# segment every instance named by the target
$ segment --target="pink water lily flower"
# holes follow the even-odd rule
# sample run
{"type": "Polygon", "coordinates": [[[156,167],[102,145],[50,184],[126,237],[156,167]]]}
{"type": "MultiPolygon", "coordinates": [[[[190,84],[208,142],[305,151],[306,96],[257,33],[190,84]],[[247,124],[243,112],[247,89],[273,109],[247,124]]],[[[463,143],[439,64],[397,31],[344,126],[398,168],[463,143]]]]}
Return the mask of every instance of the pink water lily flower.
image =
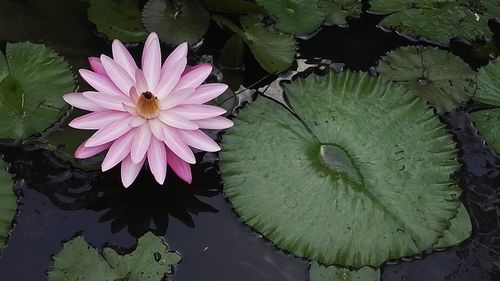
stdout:
{"type": "Polygon", "coordinates": [[[92,112],[70,121],[70,127],[97,131],[75,151],[75,158],[87,158],[109,149],[102,163],[102,171],[107,171],[121,162],[121,176],[124,187],[130,186],[147,160],[147,164],[158,183],[164,184],[168,165],[180,178],[189,183],[192,179],[190,165],[196,162],[195,157],[190,147],[211,152],[220,150],[220,146],[200,129],[224,129],[232,126],[233,122],[222,116],[226,111],[218,107],[204,104],[223,93],[227,88],[226,84],[216,83],[202,84],[211,73],[212,67],[207,64],[202,64],[186,69],[188,47],[186,43],[179,45],[162,64],[159,39],[155,33],[151,33],[146,40],[140,69],[121,41],[115,40],[112,45],[113,58],[103,55],[99,58],[88,58],[93,71],[81,69],[80,73],[83,78],[95,91],[65,94],[64,100],[75,107],[92,112]]]}

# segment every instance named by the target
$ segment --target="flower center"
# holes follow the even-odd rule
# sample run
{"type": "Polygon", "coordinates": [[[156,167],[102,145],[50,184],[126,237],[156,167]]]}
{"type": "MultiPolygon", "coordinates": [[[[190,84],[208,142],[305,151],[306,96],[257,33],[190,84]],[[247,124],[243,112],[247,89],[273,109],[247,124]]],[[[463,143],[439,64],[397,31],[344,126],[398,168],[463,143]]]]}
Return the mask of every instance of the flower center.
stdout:
{"type": "Polygon", "coordinates": [[[142,93],[137,103],[137,110],[138,114],[144,118],[149,119],[156,118],[160,112],[160,103],[159,99],[150,92],[146,91],[147,92],[142,93]]]}

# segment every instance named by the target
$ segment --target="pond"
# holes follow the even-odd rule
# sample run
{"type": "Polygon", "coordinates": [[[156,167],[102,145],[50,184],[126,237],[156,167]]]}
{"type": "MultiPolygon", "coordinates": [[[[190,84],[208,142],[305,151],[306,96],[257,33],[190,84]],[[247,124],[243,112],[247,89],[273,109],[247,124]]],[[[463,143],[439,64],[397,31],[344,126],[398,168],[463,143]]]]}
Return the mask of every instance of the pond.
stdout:
{"type": "MultiPolygon", "coordinates": [[[[16,215],[0,219],[10,230],[0,256],[0,281],[70,280],[143,280],[134,271],[148,271],[148,261],[130,262],[127,276],[109,278],[112,273],[71,277],[49,277],[54,265],[65,244],[80,236],[101,255],[111,248],[121,256],[139,248],[137,240],[152,233],[154,238],[163,237],[169,252],[160,243],[154,254],[157,263],[166,255],[181,259],[163,266],[159,280],[190,281],[328,281],[344,280],[421,281],[500,281],[500,166],[498,125],[488,123],[500,120],[497,116],[481,118],[479,114],[497,110],[500,88],[488,87],[497,96],[490,99],[474,98],[482,82],[481,72],[496,59],[500,26],[492,15],[481,28],[483,18],[473,21],[477,29],[468,26],[465,18],[455,27],[451,21],[441,23],[431,15],[413,16],[386,3],[412,2],[416,11],[424,1],[373,1],[326,1],[330,6],[319,1],[195,1],[111,1],[61,0],[33,1],[0,0],[0,51],[6,55],[13,83],[2,75],[4,61],[0,62],[0,110],[4,111],[0,139],[0,153],[13,182],[1,180],[17,197],[16,215]],[[117,38],[124,42],[136,62],[140,62],[145,39],[151,30],[158,34],[164,59],[183,41],[189,41],[188,66],[206,62],[214,67],[206,82],[226,83],[230,89],[212,103],[227,110],[225,116],[236,122],[233,129],[207,131],[222,147],[221,153],[195,150],[196,164],[191,165],[192,184],[185,183],[169,166],[164,185],[159,184],[146,165],[130,187],[124,189],[120,167],[100,172],[101,155],[83,160],[73,159],[74,150],[93,132],[71,129],[67,123],[84,112],[62,102],[63,92],[37,84],[30,90],[26,85],[44,70],[41,66],[29,73],[30,64],[36,64],[29,51],[17,54],[12,51],[16,43],[26,41],[47,46],[67,61],[75,79],[74,87],[80,92],[93,90],[78,73],[80,68],[91,69],[87,57],[112,56],[112,39],[117,38]],[[401,196],[401,201],[385,203],[384,209],[399,204],[415,207],[400,216],[416,217],[408,225],[418,224],[419,214],[411,213],[415,209],[434,217],[435,196],[415,205],[408,189],[431,185],[436,170],[445,169],[437,159],[441,153],[454,153],[450,165],[441,176],[447,186],[459,186],[453,213],[445,218],[447,229],[462,203],[470,218],[471,234],[445,246],[419,247],[384,256],[378,247],[392,247],[406,236],[398,232],[379,244],[375,215],[371,232],[363,230],[362,240],[378,242],[359,246],[373,249],[375,258],[361,261],[346,254],[334,255],[329,247],[339,243],[335,238],[303,250],[301,238],[314,240],[342,223],[356,222],[363,212],[350,206],[347,197],[338,197],[347,205],[343,220],[314,199],[302,210],[300,200],[308,200],[307,195],[288,193],[287,184],[315,197],[325,177],[330,176],[367,197],[401,196]],[[420,97],[409,104],[381,93],[380,98],[365,101],[361,95],[353,106],[349,99],[335,110],[314,99],[312,92],[324,93],[324,77],[333,77],[331,81],[347,81],[343,88],[357,93],[373,86],[373,96],[382,86],[396,94],[416,91],[420,97]],[[298,137],[290,149],[290,137],[279,130],[288,126],[297,134],[308,131],[320,140],[322,160],[321,181],[305,172],[309,165],[296,170],[295,147],[308,137],[298,137]],[[367,187],[378,171],[360,163],[361,159],[389,153],[385,146],[393,140],[409,153],[398,173],[380,172],[384,177],[372,180],[376,187],[379,182],[409,184],[372,191],[367,187]],[[339,143],[344,139],[327,135],[336,141],[323,141],[323,127],[307,118],[312,115],[320,122],[326,107],[332,120],[343,126],[335,132],[363,145],[357,151],[339,143]],[[348,274],[314,275],[315,260],[328,266],[335,265],[350,269],[380,265],[380,273],[357,277],[348,274]],[[444,142],[441,135],[421,140],[435,147],[420,151],[420,119],[425,114],[447,136],[444,142]],[[313,4],[331,12],[310,30],[317,15],[307,7],[313,4]],[[37,89],[51,96],[30,109],[27,99],[35,99],[37,89]],[[267,206],[276,206],[276,213],[282,213],[281,203],[293,217],[274,215],[267,206]],[[419,86],[409,85],[412,73],[420,71],[419,86]],[[15,77],[14,63],[25,69],[23,77],[15,77]],[[376,76],[393,81],[397,87],[389,82],[371,82],[376,76]],[[386,139],[374,140],[379,128],[386,139]],[[286,194],[284,202],[275,192],[283,190],[286,194]],[[19,107],[23,113],[17,119],[12,116],[19,107]],[[429,163],[415,163],[418,154],[429,163]],[[314,226],[296,234],[301,225],[314,226]],[[290,15],[280,5],[291,4],[290,15]],[[326,222],[316,229],[315,219],[326,222]],[[404,46],[410,52],[395,53],[404,46]],[[283,103],[294,111],[288,111],[277,103],[283,103]],[[57,114],[50,108],[54,98],[57,114]],[[414,115],[403,113],[417,107],[414,115]],[[308,84],[315,75],[317,84],[308,84]],[[448,81],[444,87],[438,79],[448,81]]],[[[95,256],[79,253],[59,271],[100,272],[104,265],[90,262],[95,256]]],[[[495,1],[478,1],[495,14],[500,7],[495,1]]],[[[446,1],[428,1],[437,14],[446,1]]],[[[350,241],[338,247],[356,248],[350,241]]],[[[434,191],[422,187],[420,196],[434,191]]],[[[359,235],[342,233],[348,240],[359,235]]],[[[424,236],[436,226],[429,223],[424,236]]],[[[392,220],[386,211],[383,222],[392,220]]],[[[384,162],[376,167],[393,167],[384,162]]],[[[111,269],[118,270],[107,257],[111,269]]]]}

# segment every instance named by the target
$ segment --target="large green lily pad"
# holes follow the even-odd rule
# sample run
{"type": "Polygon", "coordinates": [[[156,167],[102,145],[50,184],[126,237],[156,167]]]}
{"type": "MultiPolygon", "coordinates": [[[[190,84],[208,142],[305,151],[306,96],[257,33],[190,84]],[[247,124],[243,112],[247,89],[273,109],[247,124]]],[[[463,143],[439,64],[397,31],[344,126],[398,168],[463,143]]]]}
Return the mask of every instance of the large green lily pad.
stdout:
{"type": "Polygon", "coordinates": [[[13,185],[13,182],[11,177],[4,168],[5,164],[1,159],[0,162],[0,249],[4,246],[8,238],[9,232],[12,227],[12,221],[15,215],[16,215],[17,205],[16,201],[17,199],[12,189],[13,185]]]}
{"type": "Polygon", "coordinates": [[[125,255],[121,255],[111,248],[104,248],[102,255],[94,248],[85,242],[81,236],[75,238],[65,244],[61,252],[54,256],[54,264],[49,271],[48,276],[48,281],[65,281],[70,280],[93,281],[115,281],[119,280],[136,281],[141,281],[145,280],[158,281],[163,280],[164,276],[172,274],[175,265],[179,263],[181,259],[180,255],[168,249],[162,238],[155,236],[149,232],[139,239],[137,247],[133,252],[125,255]]]}
{"type": "Polygon", "coordinates": [[[67,107],[61,96],[72,91],[75,87],[72,73],[67,63],[53,51],[43,45],[25,42],[23,43],[7,44],[5,57],[0,51],[0,138],[24,139],[33,134],[44,130],[60,118],[67,107]]]}
{"type": "Polygon", "coordinates": [[[276,28],[281,31],[298,35],[303,35],[311,33],[320,27],[324,20],[326,15],[327,15],[325,3],[321,0],[255,0],[259,4],[277,21],[276,28]]]}
{"type": "Polygon", "coordinates": [[[413,94],[421,98],[437,109],[438,113],[453,111],[463,103],[469,100],[473,94],[475,89],[475,73],[468,65],[459,58],[448,52],[436,48],[428,47],[412,47],[403,47],[391,52],[380,60],[377,69],[381,76],[404,86],[413,94]]]}
{"type": "Polygon", "coordinates": [[[482,67],[478,72],[477,77],[477,90],[473,98],[474,100],[493,105],[500,106],[500,60],[496,60],[491,62],[486,66],[482,67]]]}
{"type": "Polygon", "coordinates": [[[497,19],[500,15],[500,7],[495,2],[490,0],[466,1],[457,1],[447,0],[433,1],[421,0],[417,1],[407,0],[374,0],[370,2],[371,6],[370,11],[377,13],[392,13],[381,21],[380,26],[396,30],[407,34],[412,37],[420,38],[421,37],[446,45],[451,38],[459,37],[470,41],[478,39],[491,37],[492,33],[488,26],[489,19],[497,19]]]}
{"type": "Polygon", "coordinates": [[[291,35],[282,33],[275,30],[270,27],[266,27],[258,18],[243,17],[239,18],[243,29],[242,29],[232,22],[221,16],[213,16],[212,19],[220,25],[229,29],[241,37],[243,41],[247,44],[261,66],[267,71],[271,73],[276,73],[284,71],[291,67],[295,56],[295,41],[291,35]]]}
{"type": "Polygon", "coordinates": [[[486,143],[495,149],[497,153],[500,153],[500,109],[494,109],[490,110],[484,110],[475,112],[471,114],[474,120],[474,123],[479,132],[480,135],[484,137],[486,143]]]}
{"type": "Polygon", "coordinates": [[[280,105],[262,97],[241,110],[233,128],[224,134],[220,156],[220,166],[224,183],[224,190],[237,211],[246,223],[282,248],[294,254],[327,265],[333,264],[360,267],[367,265],[377,267],[386,260],[412,255],[432,248],[457,212],[459,190],[450,183],[450,176],[458,167],[455,144],[439,120],[414,97],[402,88],[382,79],[348,72],[337,74],[331,72],[324,76],[311,75],[304,79],[298,79],[285,86],[286,96],[299,119],[280,105]]]}
{"type": "Polygon", "coordinates": [[[380,281],[380,270],[369,267],[363,267],[357,270],[353,270],[336,266],[324,266],[317,263],[313,262],[309,270],[309,281],[380,281]]]}
{"type": "Polygon", "coordinates": [[[156,32],[160,40],[171,45],[176,45],[183,42],[197,43],[206,32],[208,28],[210,20],[210,13],[196,0],[165,1],[163,0],[149,0],[144,7],[142,16],[144,24],[149,32],[156,32]]]}
{"type": "Polygon", "coordinates": [[[140,0],[92,0],[91,5],[88,10],[88,18],[96,25],[99,32],[104,33],[109,40],[118,39],[124,42],[141,42],[146,38],[147,34],[141,20],[141,7],[140,0]]]}

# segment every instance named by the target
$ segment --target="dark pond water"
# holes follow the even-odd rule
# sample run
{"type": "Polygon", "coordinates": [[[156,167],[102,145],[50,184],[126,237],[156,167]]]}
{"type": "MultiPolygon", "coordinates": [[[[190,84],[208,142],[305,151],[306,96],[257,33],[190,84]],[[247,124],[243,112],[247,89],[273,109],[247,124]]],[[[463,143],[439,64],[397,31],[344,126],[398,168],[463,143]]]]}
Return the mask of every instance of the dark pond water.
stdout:
{"type": "MultiPolygon", "coordinates": [[[[149,173],[143,173],[129,189],[122,188],[118,169],[102,174],[84,172],[74,168],[35,146],[24,146],[2,140],[0,148],[9,169],[16,179],[15,190],[20,196],[21,207],[7,247],[3,250],[0,259],[0,281],[34,281],[46,279],[46,270],[51,266],[51,257],[61,250],[63,242],[81,233],[88,242],[99,249],[109,244],[125,249],[133,247],[137,238],[149,230],[164,237],[171,248],[181,253],[183,258],[171,280],[184,281],[307,281],[309,263],[282,251],[243,224],[224,196],[216,164],[217,154],[197,154],[200,163],[194,166],[194,183],[190,186],[182,183],[172,173],[167,175],[167,187],[159,187],[149,173]]],[[[382,281],[500,281],[500,157],[487,147],[472,125],[468,111],[478,106],[469,105],[461,111],[442,116],[441,121],[446,123],[458,142],[463,168],[457,176],[464,191],[462,198],[473,220],[473,236],[459,246],[443,251],[386,263],[382,268],[382,281]]],[[[376,28],[380,16],[365,15],[360,19],[350,21],[350,27],[324,27],[313,39],[299,41],[299,58],[312,62],[341,63],[347,69],[368,71],[383,54],[400,46],[422,44],[376,28]]],[[[245,71],[225,73],[235,88],[240,84],[258,89],[275,80],[264,72],[247,52],[245,71]],[[260,83],[253,83],[264,78],[260,83]]],[[[194,60],[214,58],[230,35],[212,26],[207,34],[205,43],[193,56],[194,60]]],[[[455,41],[450,49],[475,68],[487,64],[487,60],[474,58],[468,45],[455,41]]],[[[97,54],[110,52],[110,48],[103,39],[97,39],[91,45],[97,54]]],[[[85,65],[83,58],[88,53],[76,54],[70,59],[77,67],[85,65]]],[[[43,41],[43,38],[24,38],[33,41],[43,41]]],[[[138,45],[136,53],[143,47],[138,45]]]]}

